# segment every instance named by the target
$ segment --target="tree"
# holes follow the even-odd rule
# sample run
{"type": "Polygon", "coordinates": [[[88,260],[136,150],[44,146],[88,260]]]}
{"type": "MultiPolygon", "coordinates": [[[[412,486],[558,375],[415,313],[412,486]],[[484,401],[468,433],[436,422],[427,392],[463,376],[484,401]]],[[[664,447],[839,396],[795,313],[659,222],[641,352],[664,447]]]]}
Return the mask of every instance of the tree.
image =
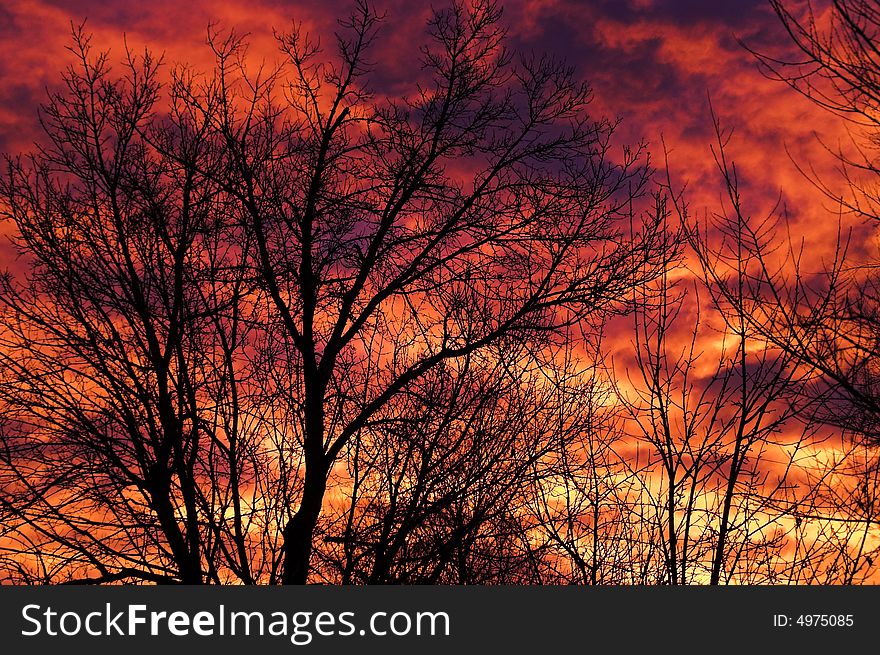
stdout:
{"type": "Polygon", "coordinates": [[[487,351],[455,360],[449,365],[435,368],[391,402],[369,428],[356,436],[348,459],[350,498],[335,521],[325,528],[327,543],[340,544],[339,550],[317,549],[332,562],[342,582],[471,583],[522,581],[535,557],[526,535],[523,503],[535,464],[558,446],[547,430],[556,409],[552,392],[542,387],[543,367],[533,362],[521,344],[505,343],[487,351]]]}
{"type": "Polygon", "coordinates": [[[611,155],[612,122],[589,118],[590,92],[563,63],[544,56],[515,58],[505,47],[499,6],[482,0],[469,9],[459,4],[432,14],[418,85],[398,100],[373,96],[369,84],[368,48],[375,39],[378,15],[362,3],[336,37],[337,58],[324,57],[316,43],[298,27],[279,38],[287,67],[248,75],[241,40],[212,41],[217,56],[216,85],[194,92],[187,102],[204,110],[202,122],[210,125],[226,160],[214,182],[236,201],[245,228],[253,235],[260,281],[269,299],[273,329],[291,344],[287,389],[297,445],[302,444],[304,470],[301,494],[284,527],[284,582],[307,581],[314,534],[332,469],[353,438],[379,416],[389,402],[441,364],[470,355],[508,338],[539,347],[575,321],[612,311],[635,282],[660,274],[651,216],[639,232],[632,208],[649,183],[642,148],[625,149],[616,161],[611,155]]]}
{"type": "MultiPolygon", "coordinates": [[[[738,343],[734,363],[739,384],[727,404],[734,408],[736,427],[710,581],[717,584],[729,557],[734,567],[745,564],[738,576],[743,582],[847,584],[868,578],[875,554],[870,545],[875,511],[876,446],[870,407],[866,403],[873,367],[868,350],[873,338],[859,309],[874,302],[868,286],[871,277],[861,265],[849,265],[845,245],[840,238],[830,263],[808,268],[805,247],[793,244],[786,216],[778,202],[764,219],[757,220],[745,213],[737,166],[726,154],[730,134],[723,131],[713,110],[716,139],[712,152],[723,183],[723,207],[702,225],[691,223],[688,240],[699,262],[704,283],[715,308],[738,343]],[[747,534],[731,542],[729,515],[734,489],[744,475],[748,509],[741,527],[747,534]],[[771,466],[755,481],[765,455],[771,466]],[[752,534],[767,536],[761,543],[750,544],[752,534]],[[745,456],[753,459],[752,471],[743,467],[745,456]],[[725,541],[730,541],[731,555],[724,554],[725,541]],[[767,483],[775,465],[775,481],[767,483]],[[796,431],[794,419],[803,425],[796,431]]],[[[678,213],[687,220],[686,208],[677,205],[678,213]]]]}
{"type": "MultiPolygon", "coordinates": [[[[842,229],[836,251],[824,265],[809,269],[801,263],[802,245],[788,244],[788,261],[795,270],[792,276],[762,256],[763,273],[751,286],[754,325],[772,343],[789,351],[815,372],[813,391],[818,407],[817,418],[877,442],[880,413],[877,360],[880,333],[878,284],[875,255],[855,257],[848,245],[852,228],[842,229]]],[[[779,0],[770,3],[802,58],[782,59],[755,52],[762,69],[770,78],[781,80],[822,108],[844,119],[851,129],[851,144],[827,148],[840,162],[845,190],[808,172],[804,175],[838,207],[841,220],[851,217],[872,231],[880,218],[875,184],[880,173],[876,158],[880,135],[880,67],[877,48],[880,41],[880,16],[874,3],[861,0],[834,0],[824,13],[817,13],[809,2],[798,10],[779,0]]]]}
{"type": "Polygon", "coordinates": [[[228,579],[254,581],[252,555],[246,542],[244,481],[261,463],[240,408],[238,359],[247,336],[245,297],[250,288],[241,263],[251,245],[229,225],[214,183],[199,172],[213,156],[203,127],[193,122],[187,107],[174,103],[161,122],[155,118],[160,100],[159,63],[149,55],[127,57],[127,76],[113,79],[105,52],[94,55],[88,38],[78,29],[71,49],[78,61],[64,75],[65,90],[52,94],[40,117],[48,142],[29,158],[8,158],[0,188],[4,215],[14,222],[24,273],[0,280],[0,398],[9,422],[2,436],[2,502],[20,533],[20,565],[36,562],[42,572],[33,574],[36,581],[103,582],[126,580],[197,583],[228,579]]]}
{"type": "Polygon", "coordinates": [[[535,518],[534,541],[544,546],[542,583],[560,584],[644,584],[655,581],[649,572],[655,540],[644,532],[653,528],[640,514],[640,471],[632,459],[639,459],[626,435],[626,413],[615,396],[613,378],[608,378],[601,337],[572,334],[567,343],[553,359],[554,364],[545,370],[552,401],[547,404],[553,414],[543,424],[553,443],[547,454],[538,461],[528,482],[531,486],[526,495],[535,518]],[[588,350],[583,345],[594,341],[588,350]]]}
{"type": "MultiPolygon", "coordinates": [[[[643,145],[613,153],[614,122],[589,116],[591,92],[564,63],[545,56],[515,56],[506,49],[499,5],[482,0],[433,12],[416,85],[396,99],[371,92],[368,54],[381,18],[364,2],[339,26],[335,54],[327,54],[298,26],[278,37],[282,63],[250,71],[243,39],[208,32],[216,67],[206,75],[178,66],[165,84],[155,59],[129,55],[124,76],[113,78],[104,53],[92,57],[86,37],[75,37],[79,68],[72,68],[43,113],[49,145],[28,159],[9,159],[2,189],[4,215],[15,223],[27,271],[22,281],[8,273],[2,286],[3,442],[4,507],[14,516],[20,532],[41,535],[22,550],[82,564],[71,580],[306,582],[328,485],[365,433],[410,441],[421,455],[437,445],[427,426],[454,407],[440,395],[419,408],[410,403],[448,374],[481,360],[487,372],[521,365],[510,358],[538,357],[577,324],[587,330],[620,308],[630,289],[661,274],[665,241],[656,237],[658,217],[637,208],[651,181],[643,145]],[[406,434],[386,430],[396,411],[416,418],[406,434]]],[[[457,533],[474,535],[473,505],[458,505],[457,533]]],[[[496,475],[506,458],[489,448],[479,469],[496,475]]],[[[522,462],[534,462],[540,442],[522,431],[522,462]]],[[[521,392],[510,388],[493,402],[502,408],[521,392]]],[[[492,519],[513,527],[519,519],[497,512],[492,519]]],[[[503,485],[484,498],[510,498],[503,485]]]]}
{"type": "MultiPolygon", "coordinates": [[[[791,473],[801,447],[818,445],[817,426],[805,414],[809,405],[801,394],[810,373],[803,373],[792,350],[777,347],[752,325],[746,300],[752,282],[762,269],[762,255],[771,249],[767,242],[778,232],[774,214],[761,221],[745,214],[735,163],[728,160],[727,147],[731,134],[725,134],[713,110],[716,143],[711,149],[726,194],[721,211],[701,223],[689,217],[686,205],[679,200],[675,203],[692,251],[699,264],[700,284],[721,321],[722,345],[718,364],[706,387],[715,387],[713,394],[701,395],[694,409],[688,410],[687,392],[683,403],[685,420],[706,430],[699,452],[709,445],[709,476],[718,486],[713,495],[718,498],[718,523],[713,529],[709,574],[710,585],[733,579],[739,566],[745,564],[745,580],[751,581],[754,552],[760,551],[760,558],[778,560],[785,546],[784,531],[778,531],[779,516],[772,508],[779,496],[789,490],[791,473]],[[738,530],[742,535],[737,541],[732,537],[738,530]]],[[[682,367],[686,375],[693,363],[689,358],[682,367]]]]}

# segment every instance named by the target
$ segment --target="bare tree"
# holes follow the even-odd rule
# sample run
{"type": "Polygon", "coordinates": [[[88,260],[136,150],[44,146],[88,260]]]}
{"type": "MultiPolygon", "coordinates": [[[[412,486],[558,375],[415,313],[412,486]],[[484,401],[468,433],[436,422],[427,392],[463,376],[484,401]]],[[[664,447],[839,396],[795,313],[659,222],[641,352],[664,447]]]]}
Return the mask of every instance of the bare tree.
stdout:
{"type": "Polygon", "coordinates": [[[524,365],[530,358],[521,345],[505,344],[437,368],[399,395],[354,439],[348,459],[351,498],[328,528],[326,542],[341,544],[334,569],[341,571],[341,582],[394,583],[452,582],[466,584],[517,579],[531,551],[521,517],[524,492],[534,465],[552,446],[546,428],[552,405],[539,383],[537,367],[524,365]]]}
{"type": "Polygon", "coordinates": [[[543,422],[553,447],[537,461],[529,482],[528,499],[535,517],[534,536],[546,535],[541,539],[533,538],[538,544],[546,540],[542,582],[574,584],[620,584],[647,583],[654,579],[643,567],[654,559],[650,552],[657,541],[643,532],[652,528],[639,514],[640,483],[637,451],[626,438],[625,415],[617,401],[603,355],[601,338],[573,333],[544,372],[552,395],[552,417],[543,422]]]}
{"type": "MultiPolygon", "coordinates": [[[[591,93],[565,64],[545,56],[514,57],[506,48],[499,6],[485,1],[433,12],[417,84],[398,100],[372,94],[367,55],[381,18],[364,3],[339,27],[335,54],[327,54],[298,26],[278,37],[284,61],[277,67],[249,71],[243,40],[209,33],[217,66],[205,76],[180,66],[163,87],[155,59],[129,56],[124,77],[112,77],[106,53],[91,57],[87,38],[76,35],[78,63],[42,114],[49,144],[28,159],[9,159],[2,187],[5,215],[15,223],[27,274],[4,277],[2,325],[3,475],[4,503],[29,541],[21,551],[60,563],[37,579],[226,581],[304,583],[309,575],[313,539],[337,461],[353,457],[363,435],[409,414],[411,432],[385,434],[411,443],[419,459],[437,445],[429,421],[458,410],[447,397],[422,426],[415,405],[421,387],[466,362],[483,361],[493,371],[519,353],[534,355],[563,337],[572,324],[598,325],[635,284],[659,274],[656,217],[634,211],[650,180],[642,145],[612,154],[613,123],[588,115],[591,93]]],[[[463,474],[453,509],[456,554],[486,520],[513,527],[520,519],[490,506],[511,502],[509,487],[473,492],[476,469],[496,475],[505,463],[500,444],[460,435],[484,453],[485,463],[463,474]]],[[[525,463],[540,450],[522,423],[517,429],[525,463]]],[[[379,579],[391,575],[385,561],[374,564],[379,579]]]]}
{"type": "Polygon", "coordinates": [[[290,440],[303,448],[304,473],[301,494],[284,527],[284,582],[303,583],[308,577],[313,538],[332,469],[353,438],[398,395],[442,363],[471,355],[505,338],[538,345],[585,316],[601,317],[640,278],[657,275],[652,218],[640,233],[629,234],[630,208],[648,183],[641,148],[611,155],[613,124],[589,117],[590,90],[562,63],[545,56],[514,58],[504,45],[500,8],[491,0],[435,12],[429,23],[429,43],[423,49],[420,83],[400,100],[374,97],[369,88],[367,49],[375,38],[378,16],[364,3],[341,25],[335,58],[322,54],[316,42],[297,27],[279,39],[287,64],[281,70],[247,74],[240,40],[215,41],[219,85],[191,102],[219,110],[205,113],[227,156],[223,176],[215,181],[239,203],[241,216],[254,238],[261,282],[271,300],[272,318],[292,345],[288,396],[298,424],[290,440]]]}
{"type": "MultiPolygon", "coordinates": [[[[727,159],[727,147],[731,134],[725,134],[713,111],[716,143],[711,150],[727,196],[721,211],[702,223],[689,218],[686,207],[677,201],[676,208],[687,230],[690,246],[699,263],[700,281],[720,320],[723,339],[718,367],[712,381],[719,384],[712,414],[719,421],[721,452],[714,465],[713,476],[721,479],[719,517],[711,558],[710,585],[732,579],[743,558],[751,557],[755,549],[763,552],[763,558],[778,558],[785,545],[776,526],[779,516],[770,508],[779,495],[789,489],[788,476],[803,445],[818,445],[817,427],[806,413],[810,404],[802,392],[810,374],[798,367],[799,360],[789,349],[774,347],[751,322],[746,301],[754,278],[763,269],[756,252],[767,253],[778,226],[773,213],[762,221],[745,214],[735,164],[727,159]],[[742,533],[736,542],[731,538],[736,531],[742,533]],[[758,544],[750,543],[757,536],[758,544]]],[[[746,577],[751,562],[745,561],[746,577]]]]}
{"type": "MultiPolygon", "coordinates": [[[[863,383],[862,366],[854,365],[853,345],[866,334],[856,328],[852,307],[871,298],[869,293],[856,301],[855,295],[866,290],[857,277],[858,267],[847,270],[845,248],[839,244],[829,266],[806,269],[803,247],[793,246],[784,214],[777,203],[762,220],[749,216],[744,208],[737,167],[726,152],[731,133],[725,133],[713,112],[717,140],[712,152],[723,183],[724,198],[722,210],[703,223],[689,221],[689,243],[699,262],[703,283],[735,346],[726,376],[732,375],[734,392],[725,403],[734,410],[729,427],[732,435],[723,466],[726,479],[710,582],[717,583],[724,577],[745,582],[844,583],[866,578],[873,562],[871,547],[873,492],[868,489],[874,466],[867,464],[871,431],[865,408],[849,388],[863,383]],[[747,501],[731,514],[734,497],[747,501]],[[847,501],[847,490],[859,491],[847,501]]],[[[687,221],[687,209],[676,205],[680,215],[687,221]]]]}
{"type": "Polygon", "coordinates": [[[36,581],[107,582],[122,580],[199,582],[255,579],[246,535],[247,509],[241,494],[260,459],[240,407],[238,359],[247,334],[244,298],[250,288],[242,263],[251,245],[227,219],[215,184],[200,172],[215,158],[204,129],[184,105],[173,104],[162,123],[154,121],[159,101],[158,62],[148,54],[138,59],[129,53],[125,77],[113,78],[106,53],[94,54],[87,37],[78,29],[72,50],[78,61],[66,71],[64,91],[52,94],[40,117],[48,142],[29,158],[8,158],[0,186],[4,216],[14,221],[24,274],[6,274],[0,283],[0,398],[9,421],[2,440],[2,502],[18,529],[17,554],[22,567],[36,561],[40,570],[27,577],[36,581]]]}
{"type": "Polygon", "coordinates": [[[880,95],[880,67],[877,54],[880,37],[880,16],[874,3],[861,0],[835,0],[820,13],[809,3],[795,7],[779,0],[770,3],[801,55],[796,59],[782,59],[755,52],[764,72],[772,78],[783,81],[821,107],[843,118],[850,129],[850,143],[827,147],[839,162],[843,185],[818,178],[807,163],[798,164],[810,181],[831,200],[842,221],[852,217],[859,222],[841,230],[836,251],[824,262],[808,267],[802,262],[803,244],[788,243],[788,270],[767,260],[759,285],[754,283],[752,297],[755,301],[754,325],[776,346],[789,349],[806,366],[813,367],[816,377],[814,389],[821,413],[817,418],[835,424],[852,434],[876,435],[880,410],[880,398],[878,394],[877,345],[880,332],[876,255],[851,252],[849,240],[853,229],[873,230],[878,220],[876,186],[878,175],[877,159],[880,95]]]}

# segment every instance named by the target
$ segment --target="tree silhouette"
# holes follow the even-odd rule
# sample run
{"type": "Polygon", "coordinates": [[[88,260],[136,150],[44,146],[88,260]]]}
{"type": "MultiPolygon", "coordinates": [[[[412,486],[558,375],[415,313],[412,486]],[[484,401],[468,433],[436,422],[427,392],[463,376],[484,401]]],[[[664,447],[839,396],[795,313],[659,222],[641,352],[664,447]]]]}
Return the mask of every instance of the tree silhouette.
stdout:
{"type": "MultiPolygon", "coordinates": [[[[816,373],[812,391],[818,403],[816,419],[877,442],[880,413],[880,390],[878,386],[877,345],[880,334],[878,282],[875,255],[855,257],[848,246],[852,228],[841,227],[836,250],[823,265],[809,267],[802,261],[803,249],[798,243],[780,244],[788,248],[787,268],[776,266],[761,252],[762,273],[751,286],[754,312],[748,311],[757,329],[775,345],[787,350],[816,373]]],[[[850,129],[851,143],[827,149],[839,161],[843,184],[817,178],[806,163],[797,164],[804,174],[838,208],[840,221],[851,219],[870,226],[878,221],[876,182],[880,173],[877,164],[880,93],[880,66],[877,55],[880,36],[880,16],[874,3],[860,0],[834,0],[824,12],[817,12],[809,2],[799,12],[779,0],[771,0],[770,4],[800,53],[796,59],[779,59],[754,51],[765,74],[787,84],[817,105],[842,118],[850,129]]]]}
{"type": "Polygon", "coordinates": [[[242,64],[240,40],[214,41],[218,82],[189,101],[205,109],[203,123],[213,125],[226,159],[217,183],[238,202],[243,221],[255,238],[256,262],[280,334],[292,344],[289,387],[303,451],[304,477],[299,504],[284,527],[284,582],[301,583],[307,580],[312,543],[330,472],[352,437],[374,420],[387,403],[441,363],[470,355],[504,338],[539,344],[579,318],[609,310],[639,278],[658,274],[654,253],[661,245],[649,224],[639,234],[630,234],[630,208],[648,183],[640,149],[624,151],[616,162],[610,153],[613,124],[589,118],[590,92],[564,64],[547,57],[521,57],[517,63],[505,47],[498,5],[479,1],[471,10],[459,5],[435,13],[429,23],[429,44],[423,48],[421,84],[400,100],[373,97],[369,90],[367,50],[376,37],[377,15],[362,4],[337,36],[338,59],[319,58],[318,45],[298,28],[279,38],[292,77],[280,71],[249,77],[242,64]],[[283,99],[275,90],[287,81],[283,99]]]}
{"type": "Polygon", "coordinates": [[[327,54],[299,27],[277,37],[285,60],[278,67],[249,72],[243,39],[210,33],[215,69],[203,76],[181,66],[163,86],[155,59],[129,56],[124,77],[112,78],[105,53],[91,58],[87,38],[76,37],[80,68],[68,70],[65,92],[53,95],[43,114],[50,145],[27,160],[10,159],[2,193],[29,271],[24,283],[7,276],[3,288],[4,400],[13,410],[3,452],[10,488],[28,497],[6,502],[20,521],[100,573],[94,579],[258,580],[306,583],[316,529],[335,462],[350,456],[352,439],[366,430],[380,430],[390,403],[414,393],[425,378],[458,359],[538,350],[563,338],[566,327],[616,311],[632,286],[661,273],[654,217],[634,211],[650,180],[642,146],[612,154],[613,123],[589,115],[591,92],[564,63],[545,56],[515,56],[506,49],[499,6],[487,1],[433,12],[417,84],[398,100],[371,93],[368,49],[377,38],[380,17],[364,2],[340,25],[335,54],[327,54]],[[59,525],[47,531],[33,513],[46,511],[59,525]],[[102,550],[131,566],[110,566],[93,552],[102,550]],[[120,541],[103,536],[113,525],[127,533],[120,541]],[[254,562],[254,529],[263,554],[254,562]]]}
{"type": "Polygon", "coordinates": [[[210,155],[204,137],[177,106],[161,124],[154,118],[159,100],[158,63],[147,54],[142,59],[128,58],[128,78],[111,78],[106,55],[93,56],[88,39],[78,30],[71,49],[79,61],[66,72],[64,91],[53,94],[40,115],[48,142],[30,158],[9,159],[1,186],[5,214],[15,222],[25,275],[5,275],[0,283],[0,357],[4,371],[0,393],[13,427],[3,433],[4,488],[16,493],[4,501],[30,537],[32,555],[38,550],[46,580],[63,563],[70,581],[82,580],[73,562],[84,564],[91,581],[134,579],[196,583],[218,576],[216,570],[205,569],[211,549],[220,548],[240,579],[252,578],[243,548],[241,497],[243,472],[252,449],[235,422],[236,369],[230,362],[238,356],[246,330],[239,300],[248,288],[241,261],[250,247],[246,236],[230,251],[218,210],[216,185],[197,171],[210,155]],[[232,509],[234,528],[226,518],[226,509],[232,509]],[[173,155],[161,155],[151,140],[173,155]]]}

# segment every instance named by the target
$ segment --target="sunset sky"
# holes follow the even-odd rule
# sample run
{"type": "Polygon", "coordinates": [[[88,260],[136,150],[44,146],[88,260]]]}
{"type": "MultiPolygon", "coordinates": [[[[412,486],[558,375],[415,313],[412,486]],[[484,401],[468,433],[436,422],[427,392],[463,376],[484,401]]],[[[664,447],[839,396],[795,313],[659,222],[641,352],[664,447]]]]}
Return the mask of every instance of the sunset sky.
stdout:
{"type": "MultiPolygon", "coordinates": [[[[807,270],[818,271],[832,252],[839,227],[833,206],[797,169],[809,170],[835,191],[845,189],[834,158],[826,151],[851,140],[845,122],[820,109],[781,82],[764,77],[749,49],[784,59],[796,58],[795,46],[766,0],[593,0],[530,0],[502,2],[510,46],[520,52],[549,53],[565,59],[594,90],[593,115],[620,120],[616,146],[646,141],[654,167],[663,170],[666,151],[674,188],[683,189],[692,217],[701,218],[724,210],[724,190],[709,147],[715,142],[709,99],[724,129],[733,131],[726,154],[736,163],[745,212],[757,221],[777,207],[787,215],[793,240],[804,242],[807,270]]],[[[198,70],[209,70],[214,61],[206,43],[207,26],[248,34],[252,63],[277,61],[280,56],[272,30],[287,31],[295,20],[320,37],[330,53],[334,31],[355,5],[348,0],[157,1],[139,4],[93,0],[12,0],[0,8],[0,153],[26,153],[40,137],[37,107],[45,100],[47,89],[59,89],[62,70],[73,61],[69,51],[71,26],[84,23],[96,50],[111,49],[110,63],[120,66],[125,48],[163,53],[166,65],[185,63],[198,70]]],[[[372,52],[374,90],[392,95],[410,93],[432,4],[399,0],[378,0],[375,5],[386,16],[372,52]]],[[[627,361],[632,340],[612,328],[610,348],[627,361]]],[[[858,238],[850,246],[851,254],[873,254],[875,240],[858,238]]],[[[685,319],[676,331],[682,344],[690,340],[692,324],[685,319]]],[[[844,226],[865,231],[867,227],[849,217],[844,226]]]]}
{"type": "MultiPolygon", "coordinates": [[[[833,150],[851,148],[854,129],[785,85],[763,75],[751,50],[782,60],[797,59],[795,47],[767,0],[510,0],[502,2],[510,49],[522,53],[548,53],[565,60],[594,89],[593,116],[621,122],[613,142],[615,154],[627,144],[645,143],[661,184],[668,170],[674,193],[682,192],[692,219],[725,212],[725,191],[711,149],[716,139],[713,111],[729,140],[725,155],[736,164],[745,217],[759,220],[773,211],[787,216],[792,241],[803,244],[802,273],[820,272],[834,248],[840,225],[832,202],[803,174],[807,171],[834,193],[844,193],[845,185],[833,150]]],[[[298,22],[321,39],[328,53],[334,53],[333,33],[339,20],[353,10],[353,0],[152,0],[140,3],[93,0],[6,0],[0,7],[0,152],[13,156],[31,150],[42,141],[38,111],[48,92],[61,87],[63,69],[72,64],[71,31],[83,23],[96,51],[110,50],[110,63],[121,71],[126,50],[161,54],[167,67],[184,64],[199,72],[211,69],[214,58],[205,40],[209,29],[247,34],[249,66],[281,59],[275,36],[298,22]]],[[[447,1],[374,0],[370,3],[386,15],[369,58],[375,65],[369,83],[378,96],[396,97],[413,92],[428,16],[447,1]]],[[[684,352],[693,339],[700,354],[695,377],[715,394],[712,375],[719,371],[719,355],[730,348],[719,311],[708,320],[693,301],[684,308],[669,340],[684,352]]],[[[626,330],[608,329],[613,372],[623,398],[635,359],[631,316],[615,319],[630,322],[626,330]]],[[[870,227],[851,217],[842,217],[843,226],[858,231],[850,250],[856,256],[876,256],[876,241],[870,227]]],[[[0,272],[18,267],[5,256],[10,250],[7,239],[0,239],[0,272]]],[[[12,234],[12,222],[0,223],[0,237],[12,234]]],[[[683,268],[672,272],[673,277],[687,277],[683,268]]],[[[723,366],[736,367],[738,360],[725,360],[723,366]]],[[[795,15],[804,7],[791,0],[795,15]]],[[[768,470],[780,463],[767,458],[768,470]]]]}
{"type": "MultiPolygon", "coordinates": [[[[774,204],[780,193],[794,225],[803,227],[808,241],[825,244],[836,228],[815,191],[797,171],[788,154],[834,183],[833,162],[816,138],[816,133],[832,146],[846,136],[843,125],[782,84],[762,77],[754,58],[737,40],[760,52],[775,54],[793,53],[787,34],[765,0],[599,0],[595,1],[533,0],[505,3],[505,19],[513,46],[523,51],[549,52],[565,58],[596,91],[595,113],[624,120],[619,132],[622,141],[647,140],[656,164],[663,164],[661,137],[670,153],[670,165],[677,184],[687,182],[693,211],[717,210],[720,190],[708,148],[713,138],[708,102],[710,98],[724,126],[735,130],[730,150],[738,164],[748,209],[760,215],[774,204]]],[[[0,152],[15,153],[28,150],[37,136],[37,107],[45,98],[45,90],[58,85],[60,72],[70,60],[66,51],[71,25],[85,22],[97,48],[110,47],[119,61],[124,37],[131,48],[164,52],[167,63],[186,62],[205,69],[211,60],[204,44],[207,24],[249,33],[253,58],[271,60],[278,55],[271,30],[285,30],[295,19],[327,38],[351,5],[347,0],[254,0],[247,2],[158,0],[148,3],[117,3],[94,0],[12,0],[0,6],[0,152]]],[[[430,3],[382,0],[376,4],[387,16],[372,58],[378,63],[374,83],[378,89],[394,93],[396,83],[403,88],[410,79],[406,68],[416,61],[430,3]]]]}

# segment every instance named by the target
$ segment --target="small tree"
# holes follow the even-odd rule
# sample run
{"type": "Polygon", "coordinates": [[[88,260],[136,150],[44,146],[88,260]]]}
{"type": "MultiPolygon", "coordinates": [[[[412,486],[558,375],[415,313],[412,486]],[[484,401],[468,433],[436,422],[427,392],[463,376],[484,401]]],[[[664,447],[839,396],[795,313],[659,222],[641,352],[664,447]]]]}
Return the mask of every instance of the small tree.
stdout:
{"type": "Polygon", "coordinates": [[[252,555],[245,539],[246,508],[241,493],[259,458],[239,410],[239,357],[247,335],[243,299],[250,287],[242,263],[251,245],[225,219],[216,184],[202,173],[214,158],[205,131],[185,106],[174,104],[161,122],[156,120],[159,102],[158,62],[148,54],[140,59],[129,55],[126,77],[113,79],[106,54],[93,55],[88,38],[76,30],[72,50],[78,61],[64,76],[65,90],[51,95],[40,116],[48,142],[29,158],[8,158],[0,187],[2,214],[15,224],[23,274],[0,279],[0,398],[9,421],[2,437],[2,500],[20,534],[16,554],[22,568],[33,562],[40,570],[25,577],[38,581],[105,582],[124,580],[200,582],[230,578],[253,582],[252,555]]]}
{"type": "MultiPolygon", "coordinates": [[[[793,274],[767,262],[762,277],[751,286],[756,313],[748,312],[755,327],[773,344],[788,351],[817,373],[813,390],[818,403],[817,419],[831,423],[849,432],[877,439],[880,416],[877,359],[880,332],[878,284],[875,255],[855,257],[849,250],[849,229],[842,229],[836,250],[825,263],[807,267],[802,261],[803,245],[790,244],[789,261],[793,274]]],[[[800,6],[800,11],[780,0],[771,0],[771,5],[801,55],[797,59],[785,60],[754,52],[767,76],[783,81],[821,107],[844,119],[851,130],[851,144],[827,149],[840,161],[844,188],[811,175],[810,180],[839,208],[841,220],[851,216],[872,231],[880,218],[876,182],[878,178],[877,149],[880,143],[880,62],[877,55],[880,38],[880,16],[874,3],[863,0],[835,0],[822,12],[816,12],[811,2],[800,6]]]]}

